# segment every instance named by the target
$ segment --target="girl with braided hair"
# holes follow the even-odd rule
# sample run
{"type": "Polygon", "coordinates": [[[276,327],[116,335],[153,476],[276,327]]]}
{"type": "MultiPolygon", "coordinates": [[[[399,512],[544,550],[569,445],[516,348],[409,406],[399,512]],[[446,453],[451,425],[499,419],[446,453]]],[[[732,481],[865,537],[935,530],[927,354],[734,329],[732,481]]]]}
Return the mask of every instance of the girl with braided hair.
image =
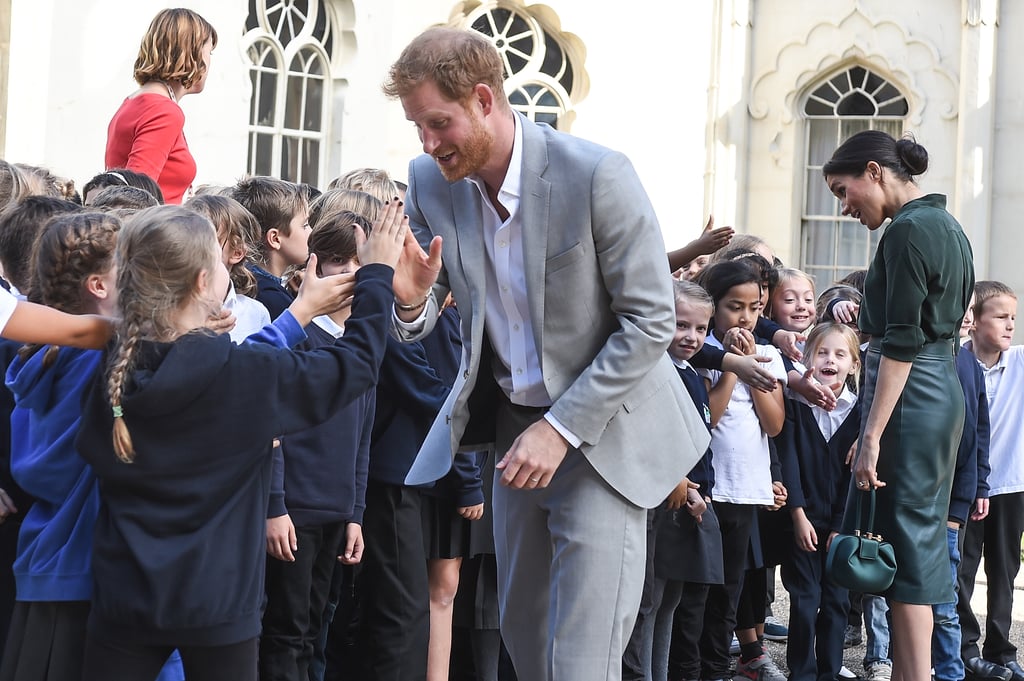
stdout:
{"type": "Polygon", "coordinates": [[[84,663],[84,680],[152,679],[168,653],[178,647],[189,681],[254,680],[265,567],[265,521],[270,491],[272,438],[316,426],[375,384],[393,311],[392,276],[409,229],[400,204],[392,201],[368,237],[359,238],[360,268],[345,336],[335,344],[304,352],[233,343],[200,330],[211,310],[220,308],[229,282],[214,229],[206,218],[185,209],[167,206],[145,209],[125,222],[117,247],[119,329],[103,375],[94,382],[84,403],[78,448],[101,480],[101,508],[95,529],[93,567],[95,585],[84,663]]]}
{"type": "MultiPolygon", "coordinates": [[[[102,352],[50,345],[26,345],[10,367],[6,378],[18,405],[12,416],[11,470],[14,478],[35,500],[22,522],[14,566],[17,594],[10,635],[0,671],[0,679],[44,679],[51,681],[79,679],[92,589],[92,531],[99,508],[99,491],[94,473],[78,453],[73,442],[81,420],[81,398],[99,368],[102,352]]],[[[89,212],[57,215],[43,227],[35,249],[30,300],[70,314],[114,315],[116,299],[114,249],[120,222],[109,214],[89,212]]],[[[168,679],[181,677],[180,662],[168,672],[168,679]]]]}

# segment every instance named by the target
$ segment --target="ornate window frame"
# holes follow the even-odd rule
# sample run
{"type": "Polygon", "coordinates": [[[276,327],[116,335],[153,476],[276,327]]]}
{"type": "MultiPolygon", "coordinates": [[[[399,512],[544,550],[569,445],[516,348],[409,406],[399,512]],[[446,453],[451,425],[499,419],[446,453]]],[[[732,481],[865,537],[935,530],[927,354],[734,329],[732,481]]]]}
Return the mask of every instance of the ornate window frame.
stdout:
{"type": "Polygon", "coordinates": [[[331,135],[333,88],[331,73],[332,56],[335,51],[333,21],[324,0],[249,0],[249,11],[242,43],[248,62],[252,94],[250,113],[247,171],[255,175],[270,175],[296,182],[306,182],[315,186],[326,180],[331,135]]]}
{"type": "Polygon", "coordinates": [[[492,40],[502,56],[505,70],[505,91],[511,106],[532,120],[547,123],[556,129],[568,130],[575,118],[575,105],[587,96],[589,89],[589,79],[584,69],[585,49],[579,37],[561,30],[560,21],[554,11],[543,5],[526,6],[518,0],[491,0],[487,2],[464,2],[462,15],[455,24],[476,30],[492,40]]]}
{"type": "Polygon", "coordinates": [[[881,230],[869,231],[851,217],[841,215],[841,206],[822,180],[822,166],[842,141],[859,131],[871,129],[882,130],[898,138],[902,133],[910,108],[904,89],[873,67],[854,60],[819,80],[806,90],[801,109],[804,120],[805,145],[803,195],[801,206],[801,233],[800,261],[802,270],[813,276],[822,287],[868,265],[881,235],[881,230]]]}

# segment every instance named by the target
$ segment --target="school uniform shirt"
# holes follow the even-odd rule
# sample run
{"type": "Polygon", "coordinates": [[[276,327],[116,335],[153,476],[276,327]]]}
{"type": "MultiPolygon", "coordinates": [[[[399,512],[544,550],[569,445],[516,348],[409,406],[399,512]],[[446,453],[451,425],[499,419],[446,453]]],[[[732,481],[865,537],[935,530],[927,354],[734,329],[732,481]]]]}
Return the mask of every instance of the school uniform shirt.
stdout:
{"type": "Polygon", "coordinates": [[[98,638],[140,645],[227,645],[254,638],[260,633],[265,571],[265,521],[270,489],[272,438],[315,427],[375,384],[393,308],[392,268],[382,265],[366,265],[356,273],[356,291],[344,341],[305,353],[251,345],[233,345],[228,337],[195,332],[168,343],[141,341],[135,368],[123,399],[124,418],[137,452],[132,464],[119,461],[112,448],[112,416],[104,376],[94,382],[85,401],[77,445],[100,479],[101,506],[95,529],[93,563],[94,589],[89,628],[98,638]]]}
{"type": "Polygon", "coordinates": [[[231,340],[237,344],[241,343],[249,336],[260,330],[271,322],[270,314],[265,306],[255,299],[242,295],[238,295],[233,284],[229,282],[229,288],[224,303],[224,308],[230,311],[235,317],[236,323],[229,333],[231,340]]]}
{"type": "MultiPolygon", "coordinates": [[[[1018,345],[1004,351],[994,366],[989,368],[978,362],[984,375],[990,420],[990,436],[989,459],[991,470],[988,480],[991,496],[1024,491],[1024,401],[1021,387],[1024,383],[1024,346],[1018,345]]],[[[974,342],[968,342],[964,348],[971,350],[974,342]]]]}
{"type": "Polygon", "coordinates": [[[832,412],[810,404],[802,396],[794,393],[786,400],[786,419],[782,430],[775,440],[782,467],[783,482],[788,490],[787,508],[802,508],[814,527],[840,531],[852,472],[845,461],[850,448],[859,436],[860,422],[860,409],[857,395],[844,386],[832,412]]]}
{"type": "Polygon", "coordinates": [[[92,593],[91,561],[94,523],[99,507],[99,495],[95,475],[75,448],[75,437],[82,419],[81,400],[97,373],[103,352],[61,347],[52,366],[44,368],[45,346],[26,360],[16,358],[8,369],[6,381],[17,402],[11,421],[19,425],[11,432],[11,471],[15,480],[35,501],[24,518],[19,534],[17,555],[13,565],[18,601],[88,601],[92,593]]]}
{"type": "MultiPolygon", "coordinates": [[[[369,447],[375,408],[375,390],[371,388],[334,413],[324,422],[314,427],[281,438],[281,447],[273,453],[274,458],[270,500],[267,517],[272,518],[288,514],[296,527],[310,527],[345,521],[362,524],[369,457],[369,447]]],[[[345,330],[327,316],[316,317],[306,328],[307,340],[297,346],[296,350],[310,350],[333,345],[343,336],[345,330]]]]}
{"type": "MultiPolygon", "coordinates": [[[[712,431],[711,449],[715,454],[715,500],[736,504],[770,505],[774,504],[768,435],[762,429],[755,411],[750,387],[737,379],[725,411],[712,431]]],[[[779,352],[774,346],[757,344],[756,354],[771,360],[760,366],[780,381],[785,381],[785,369],[779,352]]],[[[722,372],[705,369],[700,372],[716,386],[722,372]]],[[[713,334],[708,334],[705,344],[722,350],[722,344],[713,334]]]]}
{"type": "Polygon", "coordinates": [[[6,289],[0,287],[0,332],[4,329],[13,315],[17,305],[18,300],[16,296],[6,289]]]}

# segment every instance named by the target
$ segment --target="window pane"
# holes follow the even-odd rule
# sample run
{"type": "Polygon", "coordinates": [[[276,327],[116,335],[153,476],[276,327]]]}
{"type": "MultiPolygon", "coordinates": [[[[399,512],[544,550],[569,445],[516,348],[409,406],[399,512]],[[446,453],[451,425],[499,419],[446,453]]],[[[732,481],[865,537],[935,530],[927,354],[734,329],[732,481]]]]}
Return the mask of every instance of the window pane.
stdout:
{"type": "Polygon", "coordinates": [[[316,187],[319,182],[319,171],[320,145],[318,140],[307,139],[302,141],[303,151],[303,155],[301,181],[316,187]]]}
{"type": "Polygon", "coordinates": [[[324,86],[322,81],[310,78],[307,82],[306,93],[305,112],[304,129],[308,131],[322,131],[323,95],[324,86]]]}
{"type": "Polygon", "coordinates": [[[807,221],[807,242],[804,261],[807,265],[832,266],[834,257],[834,236],[835,222],[807,221]]]}
{"type": "Polygon", "coordinates": [[[541,112],[536,114],[534,120],[539,123],[545,123],[551,126],[552,128],[557,129],[558,114],[552,113],[547,113],[541,112]]]}
{"type": "Polygon", "coordinates": [[[295,182],[298,177],[298,168],[300,151],[298,138],[282,136],[281,162],[280,177],[285,180],[295,182]]]}
{"type": "Polygon", "coordinates": [[[273,136],[268,134],[252,133],[251,140],[249,163],[249,169],[252,174],[257,175],[273,175],[272,162],[272,154],[273,136]]]}
{"type": "Polygon", "coordinates": [[[305,80],[302,76],[289,75],[287,81],[288,85],[286,95],[284,127],[288,129],[297,130],[301,129],[302,111],[302,107],[304,100],[304,88],[305,80]]]}
{"type": "Polygon", "coordinates": [[[807,170],[806,201],[806,215],[811,216],[834,216],[839,214],[838,202],[826,185],[820,169],[815,168],[807,170]]]}
{"type": "Polygon", "coordinates": [[[868,229],[858,222],[843,221],[838,224],[839,235],[836,264],[857,267],[865,263],[868,255],[868,238],[870,233],[868,229]]]}
{"type": "Polygon", "coordinates": [[[835,119],[815,120],[808,121],[809,128],[808,151],[808,165],[819,167],[829,160],[837,145],[839,121],[835,119]]]}
{"type": "Polygon", "coordinates": [[[277,74],[273,72],[260,71],[253,73],[253,78],[258,82],[254,91],[254,97],[257,101],[257,114],[255,123],[262,126],[273,126],[275,121],[277,74]]]}
{"type": "Polygon", "coordinates": [[[859,91],[855,91],[843,99],[837,107],[836,113],[841,116],[852,116],[856,115],[867,116],[873,116],[876,112],[876,107],[874,102],[869,98],[859,91]]]}

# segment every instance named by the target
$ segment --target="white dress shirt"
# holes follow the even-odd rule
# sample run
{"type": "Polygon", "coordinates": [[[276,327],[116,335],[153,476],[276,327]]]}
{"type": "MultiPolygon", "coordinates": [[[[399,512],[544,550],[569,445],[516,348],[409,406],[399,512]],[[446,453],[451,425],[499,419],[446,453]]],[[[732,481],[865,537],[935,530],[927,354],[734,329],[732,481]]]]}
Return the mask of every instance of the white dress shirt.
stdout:
{"type": "MultiPolygon", "coordinates": [[[[485,328],[498,361],[494,368],[496,381],[513,404],[532,407],[548,407],[553,402],[545,386],[529,310],[522,235],[521,198],[523,132],[517,117],[513,116],[515,130],[511,158],[497,198],[508,214],[508,219],[502,220],[487,194],[485,182],[475,174],[467,178],[479,191],[481,198],[481,227],[487,261],[486,273],[485,328]]],[[[564,426],[549,411],[544,418],[574,447],[579,447],[583,441],[564,426]]],[[[426,307],[413,322],[404,322],[395,315],[398,325],[415,332],[424,327],[426,307]]]]}
{"type": "Polygon", "coordinates": [[[231,340],[236,344],[240,344],[249,336],[259,331],[265,326],[271,323],[269,312],[263,304],[256,300],[247,296],[237,294],[233,284],[229,281],[229,288],[223,306],[236,317],[236,323],[229,333],[231,340]]]}

